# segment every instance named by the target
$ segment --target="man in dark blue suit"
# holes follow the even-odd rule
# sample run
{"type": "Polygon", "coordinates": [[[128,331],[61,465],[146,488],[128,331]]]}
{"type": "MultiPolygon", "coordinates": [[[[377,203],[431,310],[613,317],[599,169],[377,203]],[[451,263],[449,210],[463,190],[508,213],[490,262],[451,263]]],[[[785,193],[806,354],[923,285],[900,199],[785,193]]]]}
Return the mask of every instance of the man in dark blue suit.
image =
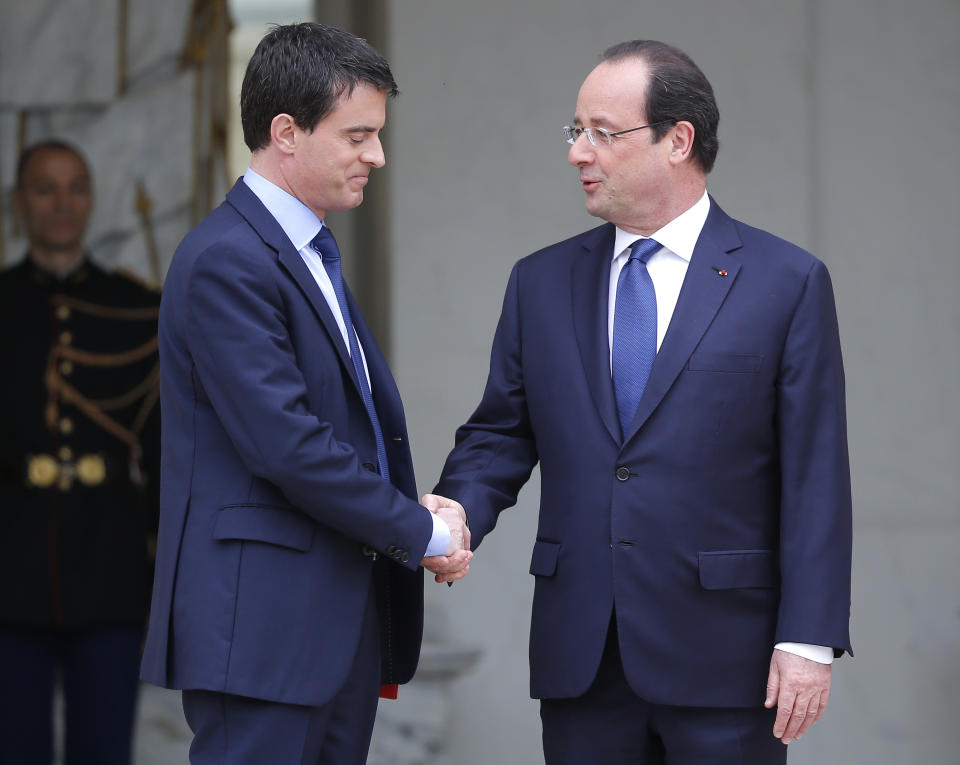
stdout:
{"type": "MultiPolygon", "coordinates": [[[[687,55],[660,42],[634,41],[610,48],[580,89],[573,125],[566,128],[570,163],[578,169],[588,211],[608,223],[526,257],[513,268],[493,346],[489,379],[479,407],[460,430],[436,490],[466,507],[476,547],[539,463],[542,487],[538,534],[529,571],[536,577],[530,644],[531,694],[540,701],[547,763],[767,764],[785,762],[788,743],[804,734],[827,707],[832,657],[849,650],[851,514],[843,374],[832,289],[825,265],[798,247],[728,217],[705,191],[716,153],[718,112],[709,82],[687,55]]],[[[433,507],[461,505],[427,497],[433,507]]]]}
{"type": "Polygon", "coordinates": [[[278,26],[263,38],[248,66],[240,95],[244,137],[252,153],[250,167],[217,209],[182,241],[169,270],[160,315],[163,423],[161,514],[155,585],[141,676],[152,683],[183,690],[183,708],[192,731],[191,762],[263,765],[365,763],[381,684],[406,683],[416,668],[422,631],[422,561],[443,581],[462,577],[472,554],[461,514],[446,508],[432,514],[418,503],[401,401],[387,364],[343,281],[338,246],[324,223],[326,212],[359,206],[370,171],[385,164],[380,138],[387,98],[397,91],[388,63],[364,41],[322,24],[278,26]]]}

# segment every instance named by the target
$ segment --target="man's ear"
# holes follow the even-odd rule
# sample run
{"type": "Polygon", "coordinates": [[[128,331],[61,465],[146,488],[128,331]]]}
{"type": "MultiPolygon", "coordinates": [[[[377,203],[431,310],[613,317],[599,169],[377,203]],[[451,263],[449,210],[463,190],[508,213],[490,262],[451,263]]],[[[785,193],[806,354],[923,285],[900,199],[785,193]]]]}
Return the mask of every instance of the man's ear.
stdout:
{"type": "Polygon", "coordinates": [[[292,116],[285,113],[280,113],[273,118],[271,122],[270,129],[271,143],[285,154],[291,154],[295,151],[297,142],[297,127],[292,116]]]}
{"type": "Polygon", "coordinates": [[[694,126],[689,121],[678,121],[674,126],[670,136],[671,148],[670,161],[674,164],[679,164],[689,159],[692,155],[695,132],[694,126]]]}

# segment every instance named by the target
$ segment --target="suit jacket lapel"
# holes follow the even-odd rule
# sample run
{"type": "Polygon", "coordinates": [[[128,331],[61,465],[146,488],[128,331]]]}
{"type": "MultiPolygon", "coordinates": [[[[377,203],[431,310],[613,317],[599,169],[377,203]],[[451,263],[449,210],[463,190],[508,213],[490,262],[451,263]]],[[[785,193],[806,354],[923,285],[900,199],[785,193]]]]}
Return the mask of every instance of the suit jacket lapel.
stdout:
{"type": "Polygon", "coordinates": [[[359,382],[338,324],[324,296],[311,272],[279,224],[253,192],[252,192],[240,178],[227,195],[227,200],[251,225],[267,245],[278,253],[278,260],[302,291],[323,325],[335,350],[359,394],[359,382]]]}
{"type": "Polygon", "coordinates": [[[326,330],[327,334],[350,378],[359,393],[359,385],[354,367],[337,322],[327,302],[314,277],[298,252],[289,243],[279,251],[279,260],[303,292],[326,330]]]}
{"type": "Polygon", "coordinates": [[[390,469],[391,482],[410,498],[417,500],[417,491],[401,396],[387,362],[351,293],[347,287],[347,299],[359,341],[364,353],[370,378],[372,393],[386,447],[390,469]]]}
{"type": "Polygon", "coordinates": [[[396,384],[387,362],[348,287],[346,288],[347,300],[359,342],[363,350],[371,385],[371,389],[384,437],[389,438],[406,430],[403,423],[402,404],[396,384]],[[400,421],[398,428],[397,416],[398,412],[400,421]]]}
{"type": "Polygon", "coordinates": [[[735,281],[741,266],[740,261],[730,253],[740,248],[742,244],[733,222],[711,199],[711,209],[695,248],[667,331],[655,360],[636,414],[624,442],[635,436],[672,386],[719,310],[735,281]]]}
{"type": "Polygon", "coordinates": [[[574,328],[588,386],[600,417],[613,440],[619,444],[621,437],[610,370],[608,324],[609,277],[615,229],[610,223],[586,233],[581,243],[586,252],[577,253],[572,266],[571,277],[574,328]]]}

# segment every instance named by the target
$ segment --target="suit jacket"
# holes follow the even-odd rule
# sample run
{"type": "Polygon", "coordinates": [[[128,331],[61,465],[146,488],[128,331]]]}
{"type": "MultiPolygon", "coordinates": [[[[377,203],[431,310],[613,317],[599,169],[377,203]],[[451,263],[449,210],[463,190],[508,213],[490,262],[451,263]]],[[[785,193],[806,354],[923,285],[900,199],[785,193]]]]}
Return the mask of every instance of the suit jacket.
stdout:
{"type": "Polygon", "coordinates": [[[161,513],[153,603],[142,669],[143,679],[169,687],[213,690],[287,703],[318,705],[327,702],[346,681],[358,641],[363,614],[373,583],[379,607],[384,683],[407,682],[416,668],[422,631],[422,572],[418,567],[432,532],[431,519],[418,502],[401,400],[385,361],[351,296],[352,316],[367,362],[393,485],[378,477],[375,440],[346,345],[319,287],[279,224],[241,179],[218,208],[186,237],[176,252],[166,281],[159,326],[163,425],[161,513]],[[374,561],[369,548],[386,553],[374,561]]]}
{"type": "Polygon", "coordinates": [[[595,676],[614,605],[625,673],[633,689],[646,701],[693,706],[762,705],[770,656],[775,641],[807,642],[849,651],[851,510],[842,365],[831,283],[824,264],[793,245],[731,219],[714,202],[692,257],[677,304],[631,427],[621,436],[609,366],[607,304],[614,226],[607,224],[525,257],[513,268],[493,346],[489,378],[479,407],[459,431],[436,492],[459,499],[467,509],[475,545],[489,532],[539,461],[542,485],[538,533],[529,570],[536,578],[530,642],[531,694],[540,698],[574,697],[586,691],[595,676]]]}

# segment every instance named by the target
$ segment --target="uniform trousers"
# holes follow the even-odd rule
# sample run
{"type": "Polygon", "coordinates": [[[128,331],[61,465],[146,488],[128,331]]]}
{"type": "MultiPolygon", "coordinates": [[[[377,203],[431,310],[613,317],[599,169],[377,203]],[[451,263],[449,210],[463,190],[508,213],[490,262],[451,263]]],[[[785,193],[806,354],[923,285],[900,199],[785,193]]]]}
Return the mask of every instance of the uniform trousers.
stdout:
{"type": "Polygon", "coordinates": [[[65,737],[63,747],[65,765],[129,765],[137,696],[142,626],[124,626],[72,630],[30,629],[0,626],[0,765],[51,765],[54,750],[53,701],[55,684],[59,680],[63,688],[65,737]]]}

